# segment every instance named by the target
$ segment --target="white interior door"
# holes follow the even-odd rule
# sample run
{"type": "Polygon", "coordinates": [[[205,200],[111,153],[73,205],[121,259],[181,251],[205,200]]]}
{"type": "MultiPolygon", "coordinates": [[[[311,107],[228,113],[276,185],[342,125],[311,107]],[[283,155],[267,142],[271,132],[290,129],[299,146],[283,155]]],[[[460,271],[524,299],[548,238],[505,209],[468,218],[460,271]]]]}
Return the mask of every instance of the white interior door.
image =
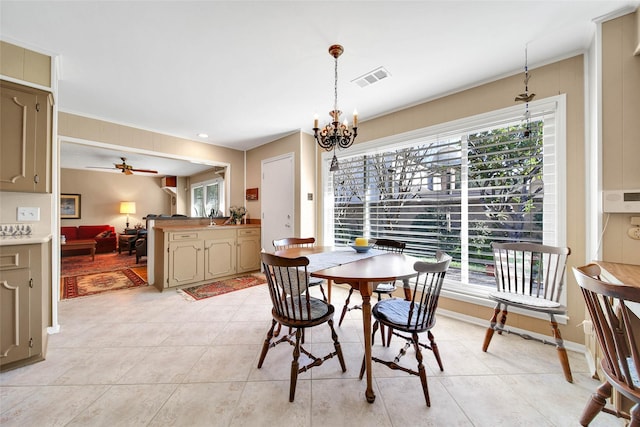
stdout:
{"type": "Polygon", "coordinates": [[[261,185],[262,199],[261,227],[262,233],[261,239],[263,248],[268,252],[273,251],[272,240],[287,237],[293,237],[295,232],[294,203],[294,157],[292,153],[262,161],[262,181],[261,185]]]}

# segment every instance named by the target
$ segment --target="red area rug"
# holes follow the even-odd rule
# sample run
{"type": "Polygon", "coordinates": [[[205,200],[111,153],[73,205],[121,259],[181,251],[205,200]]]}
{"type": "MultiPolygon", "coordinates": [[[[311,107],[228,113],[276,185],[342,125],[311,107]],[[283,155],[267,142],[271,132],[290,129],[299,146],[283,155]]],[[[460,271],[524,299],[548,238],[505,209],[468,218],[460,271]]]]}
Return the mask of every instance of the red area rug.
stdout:
{"type": "Polygon", "coordinates": [[[148,283],[146,280],[131,269],[123,269],[121,270],[104,272],[93,274],[75,276],[62,278],[62,298],[67,299],[96,294],[109,291],[144,286],[148,283]]]}
{"type": "Polygon", "coordinates": [[[177,291],[182,294],[188,299],[193,300],[200,300],[246,288],[264,284],[267,282],[263,274],[256,274],[252,275],[243,276],[202,285],[179,289],[177,291]]]}
{"type": "Polygon", "coordinates": [[[90,255],[65,256],[61,258],[61,277],[76,276],[109,271],[115,271],[129,268],[146,266],[146,257],[142,257],[139,264],[136,264],[135,255],[130,256],[125,253],[120,254],[116,253],[108,253],[104,254],[96,254],[93,262],[90,255]]]}

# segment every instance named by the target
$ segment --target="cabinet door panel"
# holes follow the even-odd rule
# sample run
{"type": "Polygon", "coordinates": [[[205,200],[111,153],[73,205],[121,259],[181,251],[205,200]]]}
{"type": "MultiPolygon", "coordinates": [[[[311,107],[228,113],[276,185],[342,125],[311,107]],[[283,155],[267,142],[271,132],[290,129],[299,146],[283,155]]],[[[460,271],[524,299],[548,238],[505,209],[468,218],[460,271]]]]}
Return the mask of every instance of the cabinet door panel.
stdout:
{"type": "MultiPolygon", "coordinates": [[[[29,341],[31,337],[31,332],[29,315],[30,309],[29,294],[30,290],[29,283],[30,278],[29,269],[18,269],[0,272],[0,313],[2,313],[2,321],[0,327],[0,364],[4,365],[19,360],[27,358],[31,355],[29,341]]],[[[36,310],[41,307],[32,307],[36,310]]]]}
{"type": "Polygon", "coordinates": [[[206,269],[205,274],[205,279],[209,279],[227,276],[235,274],[236,254],[235,238],[231,238],[227,239],[205,240],[205,247],[206,269]]]}
{"type": "Polygon", "coordinates": [[[177,286],[203,280],[203,266],[202,241],[191,241],[187,242],[173,243],[169,245],[168,261],[169,267],[169,286],[177,286]]]}
{"type": "Polygon", "coordinates": [[[0,109],[1,113],[0,128],[0,189],[11,191],[34,191],[34,170],[36,127],[36,114],[37,95],[20,91],[10,87],[3,83],[0,89],[1,99],[0,109]]]}
{"type": "Polygon", "coordinates": [[[238,273],[259,270],[260,268],[260,257],[261,249],[259,236],[253,237],[238,237],[238,273]]]}

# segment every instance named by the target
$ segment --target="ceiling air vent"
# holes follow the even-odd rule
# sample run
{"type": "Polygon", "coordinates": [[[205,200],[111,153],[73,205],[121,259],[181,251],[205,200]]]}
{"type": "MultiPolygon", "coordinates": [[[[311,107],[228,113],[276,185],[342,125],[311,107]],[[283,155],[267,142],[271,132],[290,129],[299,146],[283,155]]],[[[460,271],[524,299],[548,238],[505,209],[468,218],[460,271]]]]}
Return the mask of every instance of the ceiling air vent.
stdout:
{"type": "Polygon", "coordinates": [[[361,87],[365,87],[375,83],[390,76],[390,74],[383,66],[378,68],[363,75],[351,81],[361,87]]]}

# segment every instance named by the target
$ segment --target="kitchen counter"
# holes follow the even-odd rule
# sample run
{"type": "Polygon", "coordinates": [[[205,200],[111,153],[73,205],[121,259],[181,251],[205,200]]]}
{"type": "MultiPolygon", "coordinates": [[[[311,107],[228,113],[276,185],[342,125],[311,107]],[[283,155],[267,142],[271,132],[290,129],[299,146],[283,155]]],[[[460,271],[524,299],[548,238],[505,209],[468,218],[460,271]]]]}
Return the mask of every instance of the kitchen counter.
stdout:
{"type": "Polygon", "coordinates": [[[242,224],[238,225],[234,224],[224,225],[212,225],[214,226],[193,224],[189,225],[177,225],[173,224],[169,225],[155,224],[154,229],[158,230],[162,230],[163,232],[174,231],[190,231],[213,230],[235,229],[250,228],[259,228],[262,227],[258,224],[242,224]]]}
{"type": "Polygon", "coordinates": [[[49,242],[52,238],[52,234],[30,234],[28,235],[4,236],[0,236],[0,247],[3,246],[28,245],[26,244],[40,244],[49,242]]]}

